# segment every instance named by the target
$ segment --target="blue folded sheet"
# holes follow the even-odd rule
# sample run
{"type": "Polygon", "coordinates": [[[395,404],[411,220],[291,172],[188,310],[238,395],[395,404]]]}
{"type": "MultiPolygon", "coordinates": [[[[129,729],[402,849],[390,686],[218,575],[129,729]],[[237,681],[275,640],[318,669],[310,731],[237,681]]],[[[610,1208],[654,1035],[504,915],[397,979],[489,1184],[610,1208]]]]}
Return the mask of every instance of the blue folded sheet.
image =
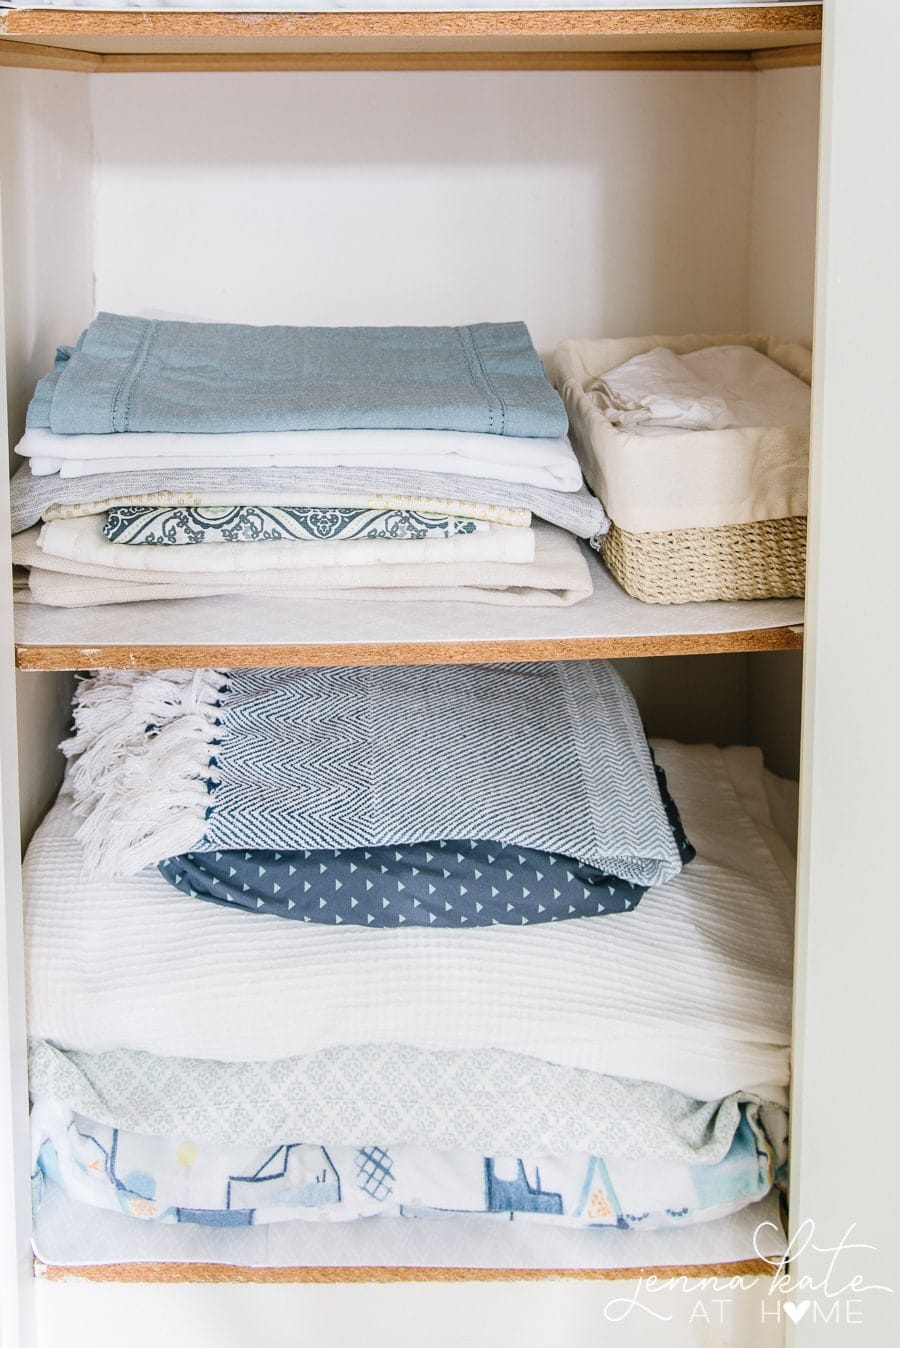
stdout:
{"type": "Polygon", "coordinates": [[[561,400],[548,381],[524,323],[484,323],[461,327],[301,328],[162,321],[101,313],[72,348],[59,348],[55,370],[40,381],[28,411],[27,425],[63,434],[101,434],[123,432],[177,432],[208,433],[340,429],[436,429],[526,437],[558,437],[567,433],[567,416],[561,400]]]}

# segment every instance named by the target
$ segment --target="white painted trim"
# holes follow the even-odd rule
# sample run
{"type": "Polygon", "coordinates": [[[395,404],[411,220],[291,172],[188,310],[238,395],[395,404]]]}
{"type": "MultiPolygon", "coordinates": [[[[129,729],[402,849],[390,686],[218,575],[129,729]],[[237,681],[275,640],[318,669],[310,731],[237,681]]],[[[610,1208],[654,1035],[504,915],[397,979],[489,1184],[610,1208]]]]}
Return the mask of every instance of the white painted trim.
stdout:
{"type": "MultiPolygon", "coordinates": [[[[0,926],[0,1348],[28,1348],[34,1341],[34,1303],[30,1239],[31,1225],[30,1154],[29,1145],[23,918],[19,833],[18,763],[12,590],[7,582],[0,586],[0,812],[0,874],[2,878],[3,905],[0,926]]],[[[0,575],[10,575],[10,531],[8,494],[0,491],[0,575]]],[[[0,359],[0,442],[8,445],[6,370],[4,359],[0,359]]],[[[2,252],[0,252],[0,338],[5,357],[5,326],[2,252]]]]}
{"type": "MultiPolygon", "coordinates": [[[[834,1304],[824,1293],[800,1290],[792,1299],[813,1303],[788,1338],[794,1348],[853,1345],[880,1348],[900,1340],[896,1150],[899,914],[895,855],[898,830],[897,758],[900,753],[900,642],[897,623],[900,568],[895,522],[900,480],[894,405],[900,356],[897,318],[900,302],[896,223],[900,210],[900,163],[895,153],[898,113],[894,59],[900,37],[900,10],[894,0],[826,0],[810,512],[795,1009],[792,1222],[815,1221],[817,1244],[836,1244],[854,1223],[853,1239],[876,1247],[843,1257],[833,1286],[855,1275],[898,1290],[862,1296],[862,1323],[826,1323],[812,1312],[834,1304]]],[[[810,1250],[799,1257],[793,1274],[821,1280],[829,1258],[810,1250]]]]}

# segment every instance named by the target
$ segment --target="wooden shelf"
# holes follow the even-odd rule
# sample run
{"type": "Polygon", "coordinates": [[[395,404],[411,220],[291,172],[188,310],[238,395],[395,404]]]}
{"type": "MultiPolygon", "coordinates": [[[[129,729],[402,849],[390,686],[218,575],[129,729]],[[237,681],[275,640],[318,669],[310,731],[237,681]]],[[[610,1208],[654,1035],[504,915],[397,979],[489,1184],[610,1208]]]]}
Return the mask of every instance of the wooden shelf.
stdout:
{"type": "Polygon", "coordinates": [[[232,596],[62,609],[16,604],[17,667],[24,670],[73,670],[89,668],[166,668],[481,663],[700,654],[800,649],[803,601],[790,600],[657,606],[631,599],[615,583],[595,557],[589,557],[595,589],[591,598],[569,608],[512,608],[479,603],[373,602],[353,598],[349,591],[332,599],[232,596]]]}
{"type": "Polygon", "coordinates": [[[802,637],[790,626],[716,634],[651,637],[483,641],[435,643],[376,643],[248,645],[220,644],[192,645],[17,645],[16,667],[28,671],[71,671],[102,668],[129,669],[421,665],[630,658],[636,657],[733,653],[802,649],[802,637]]]}
{"type": "Polygon", "coordinates": [[[91,72],[294,69],[753,69],[776,65],[808,65],[818,62],[822,19],[821,4],[783,4],[683,10],[462,11],[454,12],[189,13],[174,11],[3,10],[0,14],[0,64],[85,70],[91,72]]]}
{"type": "Polygon", "coordinates": [[[47,1281],[67,1281],[75,1279],[101,1283],[183,1283],[330,1284],[347,1283],[540,1281],[564,1279],[599,1281],[635,1280],[652,1276],[662,1281],[680,1278],[695,1280],[710,1278],[726,1280],[743,1277],[772,1278],[773,1265],[763,1258],[737,1262],[677,1267],[588,1270],[580,1269],[540,1269],[395,1267],[375,1266],[266,1268],[244,1267],[223,1264],[137,1263],[98,1265],[49,1266],[35,1260],[35,1276],[47,1281]]]}

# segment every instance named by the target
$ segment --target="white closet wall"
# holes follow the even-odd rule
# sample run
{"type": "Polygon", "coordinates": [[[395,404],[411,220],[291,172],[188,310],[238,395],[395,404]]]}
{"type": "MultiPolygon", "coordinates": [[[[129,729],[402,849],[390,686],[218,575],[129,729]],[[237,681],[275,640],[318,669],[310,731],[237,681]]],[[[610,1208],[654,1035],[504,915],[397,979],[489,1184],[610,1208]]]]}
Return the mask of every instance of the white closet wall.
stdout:
{"type": "Polygon", "coordinates": [[[812,342],[815,256],[813,244],[816,228],[820,69],[763,71],[758,75],[749,298],[749,320],[752,330],[768,331],[807,342],[812,342]]]}
{"type": "Polygon", "coordinates": [[[752,73],[431,73],[152,75],[91,79],[96,161],[96,298],[98,307],[129,312],[148,305],[209,319],[320,324],[450,323],[524,317],[539,349],[548,353],[562,336],[742,328],[747,324],[755,97],[752,73]]]}
{"type": "MultiPolygon", "coordinates": [[[[749,328],[811,342],[813,317],[820,71],[815,69],[762,71],[758,76],[749,293],[749,328]]],[[[802,653],[776,652],[748,657],[748,739],[763,748],[770,769],[795,779],[799,774],[799,730],[801,701],[802,653]]]]}
{"type": "MultiPolygon", "coordinates": [[[[0,73],[0,98],[4,109],[0,124],[0,188],[3,204],[2,240],[7,364],[7,407],[11,440],[19,436],[35,382],[48,369],[57,343],[73,338],[93,314],[91,179],[87,170],[91,154],[91,127],[87,77],[76,73],[2,69],[0,73]]],[[[23,842],[27,840],[53,797],[61,767],[55,748],[65,724],[70,681],[67,675],[36,678],[16,675],[19,741],[29,749],[20,756],[19,785],[23,842]]]]}
{"type": "Polygon", "coordinates": [[[774,1324],[758,1325],[758,1302],[736,1298],[729,1314],[728,1340],[698,1314],[694,1326],[684,1329],[684,1292],[653,1293],[653,1316],[640,1309],[628,1313],[626,1301],[634,1295],[635,1283],[554,1282],[525,1283],[304,1286],[102,1286],[77,1282],[49,1284],[38,1288],[38,1348],[120,1348],[124,1324],[129,1348],[190,1348],[347,1348],[361,1342],[368,1348],[419,1348],[424,1338],[432,1348],[586,1348],[783,1348],[782,1332],[774,1324]]]}
{"type": "Polygon", "coordinates": [[[76,73],[1,69],[0,82],[3,115],[0,119],[0,183],[3,193],[3,233],[8,405],[11,433],[18,434],[36,380],[47,370],[55,348],[66,333],[74,336],[92,315],[91,181],[85,170],[91,155],[91,128],[87,77],[76,73]]]}
{"type": "MultiPolygon", "coordinates": [[[[800,1324],[789,1343],[795,1348],[843,1348],[854,1341],[886,1347],[900,1340],[900,1280],[897,1275],[898,1173],[891,1160],[897,1133],[897,955],[900,927],[894,852],[898,812],[896,761],[900,752],[900,646],[896,617],[900,582],[895,521],[900,482],[894,405],[898,360],[897,315],[900,299],[896,228],[900,205],[900,164],[895,153],[897,106],[895,62],[900,26],[896,0],[834,3],[823,62],[825,142],[831,150],[822,174],[814,436],[820,446],[812,468],[813,548],[809,593],[802,791],[805,798],[799,867],[793,1130],[796,1146],[790,1195],[796,1219],[813,1219],[819,1246],[837,1244],[850,1227],[848,1240],[869,1246],[853,1255],[860,1284],[891,1288],[865,1295],[863,1329],[800,1324]]],[[[798,1260],[799,1275],[816,1278],[816,1255],[809,1250],[798,1260]]]]}

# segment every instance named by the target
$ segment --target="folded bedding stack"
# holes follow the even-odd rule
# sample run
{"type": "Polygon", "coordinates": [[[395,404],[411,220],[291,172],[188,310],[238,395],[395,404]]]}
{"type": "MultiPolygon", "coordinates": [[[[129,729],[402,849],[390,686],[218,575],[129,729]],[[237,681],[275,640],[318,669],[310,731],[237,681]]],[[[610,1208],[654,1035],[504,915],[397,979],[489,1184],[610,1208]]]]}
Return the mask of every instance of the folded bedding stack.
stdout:
{"type": "Polygon", "coordinates": [[[613,521],[603,547],[604,562],[627,593],[647,602],[668,603],[800,596],[804,594],[811,360],[808,348],[762,337],[652,337],[562,342],[556,352],[558,383],[570,415],[573,440],[585,475],[613,521]]]}
{"type": "Polygon", "coordinates": [[[25,863],[35,1193],[56,1184],[73,1200],[155,1222],[222,1226],[458,1214],[604,1228],[669,1228],[725,1216],[764,1196],[783,1171],[790,1001],[791,856],[774,828],[758,751],[647,743],[631,694],[608,663],[571,663],[461,667],[101,672],[79,681],[65,785],[30,846],[25,863]]]}
{"type": "Polygon", "coordinates": [[[152,320],[101,313],[72,348],[60,348],[54,371],[38,383],[17,452],[30,460],[11,483],[15,562],[30,569],[27,597],[44,604],[65,606],[236,593],[321,596],[344,592],[367,598],[444,598],[508,604],[570,605],[592,593],[590,572],[575,537],[599,539],[609,524],[599,503],[587,491],[566,433],[568,417],[521,322],[452,328],[274,328],[152,320]]]}

